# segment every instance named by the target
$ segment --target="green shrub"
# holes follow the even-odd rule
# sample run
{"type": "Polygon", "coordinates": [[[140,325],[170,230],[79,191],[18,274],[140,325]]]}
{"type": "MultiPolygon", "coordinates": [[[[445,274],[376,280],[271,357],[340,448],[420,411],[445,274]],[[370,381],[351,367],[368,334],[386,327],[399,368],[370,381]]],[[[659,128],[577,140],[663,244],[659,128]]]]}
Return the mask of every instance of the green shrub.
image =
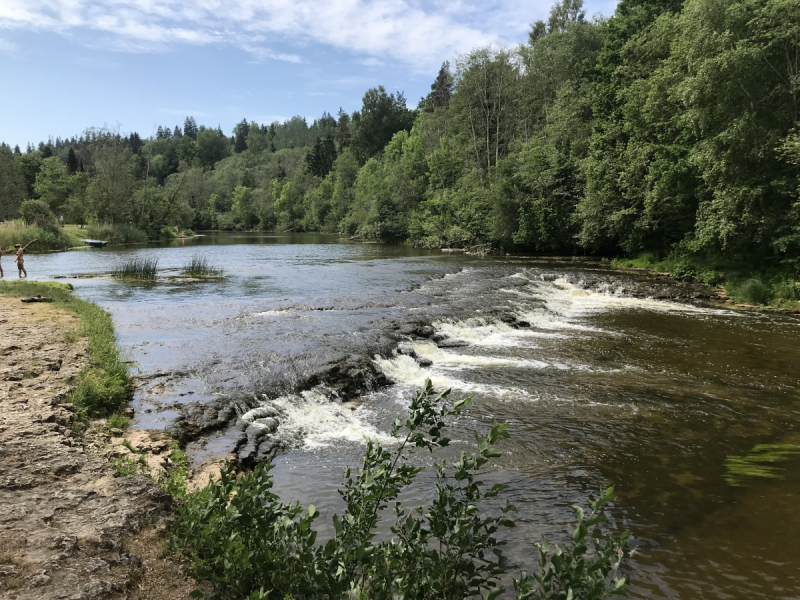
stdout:
{"type": "MultiPolygon", "coordinates": [[[[405,424],[398,419],[391,433],[398,442],[391,451],[370,439],[356,474],[345,468],[343,488],[339,492],[346,505],[344,516],[333,516],[334,537],[320,546],[313,526],[320,514],[311,504],[306,511],[298,503],[286,504],[272,491],[271,464],[262,464],[237,478],[233,465],[224,466],[219,479],[185,498],[170,539],[170,549],[182,551],[191,560],[194,579],[212,584],[215,598],[260,600],[292,598],[429,599],[496,598],[505,591],[502,582],[513,567],[503,555],[499,529],[514,526],[514,507],[508,503],[492,515],[479,508],[508,488],[501,483],[489,488],[478,478],[483,468],[500,454],[494,444],[508,436],[507,425],[494,423],[487,437],[477,435],[477,454],[469,457],[464,451],[449,469],[444,461],[436,467],[437,482],[436,495],[428,506],[407,510],[397,499],[423,469],[412,465],[409,449],[433,451],[450,444],[444,433],[448,416],[459,414],[466,400],[447,406],[448,391],[437,393],[428,380],[423,391],[414,395],[405,424]],[[391,504],[394,510],[393,541],[377,542],[374,535],[383,511],[391,504]]],[[[627,541],[627,533],[617,539],[604,536],[589,544],[585,541],[590,529],[606,522],[599,511],[612,499],[611,488],[594,502],[588,519],[577,507],[578,525],[571,545],[551,553],[546,539],[539,547],[540,569],[533,575],[522,574],[515,584],[517,598],[593,599],[623,592],[626,579],[612,579],[627,541]]],[[[191,597],[202,598],[204,594],[196,590],[191,597]]]]}
{"type": "Polygon", "coordinates": [[[673,278],[679,281],[690,281],[695,279],[698,274],[696,269],[688,263],[678,263],[671,272],[673,278]]]}
{"type": "Polygon", "coordinates": [[[55,229],[57,226],[57,221],[55,216],[50,209],[47,203],[42,200],[32,199],[20,203],[19,212],[26,225],[31,226],[35,226],[44,229],[55,229]]]}
{"type": "Polygon", "coordinates": [[[157,271],[158,259],[138,258],[129,259],[119,267],[115,268],[112,272],[112,277],[125,280],[155,280],[157,271]]]}
{"type": "Polygon", "coordinates": [[[730,297],[739,302],[744,302],[754,304],[767,304],[771,298],[771,294],[769,288],[759,279],[753,277],[742,282],[733,282],[726,284],[726,291],[730,297]]]}
{"type": "Polygon", "coordinates": [[[796,282],[791,280],[785,280],[775,284],[773,287],[773,300],[796,301],[800,301],[800,282],[796,282]]]}

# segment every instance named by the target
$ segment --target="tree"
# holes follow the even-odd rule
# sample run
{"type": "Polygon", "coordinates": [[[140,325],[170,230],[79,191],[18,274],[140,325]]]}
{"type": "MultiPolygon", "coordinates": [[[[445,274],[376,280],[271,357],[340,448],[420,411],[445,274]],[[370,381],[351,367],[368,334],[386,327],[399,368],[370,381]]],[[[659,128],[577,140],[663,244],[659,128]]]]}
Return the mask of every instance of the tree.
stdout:
{"type": "Polygon", "coordinates": [[[28,185],[18,167],[22,162],[21,158],[15,158],[9,147],[4,144],[0,144],[0,220],[6,220],[16,215],[20,203],[25,199],[28,185]]]}
{"type": "Polygon", "coordinates": [[[66,164],[67,168],[68,175],[74,175],[78,169],[78,161],[77,156],[73,148],[70,146],[68,152],[66,164]]]}
{"type": "Polygon", "coordinates": [[[244,119],[233,128],[233,148],[235,153],[240,153],[247,149],[247,140],[250,129],[250,124],[244,119]]]}
{"type": "Polygon", "coordinates": [[[198,139],[197,138],[198,132],[198,127],[194,117],[188,116],[185,120],[183,130],[184,135],[189,137],[194,140],[198,139]]]}
{"type": "Polygon", "coordinates": [[[47,204],[51,211],[57,212],[65,202],[69,193],[68,183],[69,181],[67,169],[58,157],[51,157],[43,160],[39,172],[37,173],[34,185],[34,191],[37,196],[47,204]]]}
{"type": "Polygon", "coordinates": [[[20,206],[19,211],[26,224],[43,228],[54,229],[56,226],[56,218],[44,200],[32,199],[23,202],[20,206]]]}
{"type": "Polygon", "coordinates": [[[183,135],[179,126],[177,124],[174,129],[172,134],[173,138],[181,138],[183,135]]]}
{"type": "Polygon", "coordinates": [[[436,108],[445,109],[449,107],[454,84],[453,78],[450,72],[450,63],[446,61],[442,63],[436,79],[431,86],[431,91],[426,98],[425,107],[426,112],[434,112],[436,108]]]}
{"type": "Polygon", "coordinates": [[[165,134],[164,135],[164,130],[162,126],[159,126],[157,130],[156,137],[156,139],[163,139],[165,134]]]}
{"type": "Polygon", "coordinates": [[[350,116],[340,107],[338,114],[336,139],[340,151],[344,148],[349,146],[351,138],[350,123],[350,116]]]}
{"type": "Polygon", "coordinates": [[[182,137],[178,145],[177,152],[179,159],[191,165],[198,156],[199,152],[198,143],[188,135],[182,137]]]}
{"type": "Polygon", "coordinates": [[[207,129],[203,128],[197,134],[198,157],[202,165],[209,167],[213,167],[215,163],[230,155],[230,140],[215,129],[207,129]]]}
{"type": "Polygon", "coordinates": [[[128,144],[133,154],[138,154],[140,149],[143,145],[143,142],[139,134],[134,132],[129,135],[128,140],[128,144]]]}
{"type": "Polygon", "coordinates": [[[325,177],[332,169],[337,156],[337,152],[335,143],[331,135],[324,138],[318,138],[306,158],[307,165],[310,173],[317,177],[325,177]]]}
{"type": "Polygon", "coordinates": [[[360,163],[364,163],[370,158],[381,152],[385,146],[398,131],[411,128],[415,114],[406,108],[406,102],[402,93],[388,94],[383,86],[368,90],[363,98],[362,109],[359,114],[357,122],[354,114],[355,129],[351,142],[354,152],[360,163]]]}

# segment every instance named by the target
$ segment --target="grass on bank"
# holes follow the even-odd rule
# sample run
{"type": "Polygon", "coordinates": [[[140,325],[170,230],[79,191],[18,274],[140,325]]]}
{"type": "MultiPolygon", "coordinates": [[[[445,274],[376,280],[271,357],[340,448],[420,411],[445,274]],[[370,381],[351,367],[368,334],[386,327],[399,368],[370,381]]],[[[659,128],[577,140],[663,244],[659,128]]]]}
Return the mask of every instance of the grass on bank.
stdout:
{"type": "Polygon", "coordinates": [[[73,296],[70,284],[42,282],[12,281],[14,282],[0,282],[0,295],[17,298],[40,295],[52,297],[54,305],[77,314],[81,319],[81,325],[76,335],[87,338],[90,362],[79,374],[74,388],[70,395],[70,399],[82,413],[90,417],[108,416],[116,413],[127,401],[132,388],[132,381],[127,364],[123,360],[116,343],[112,320],[109,314],[97,305],[73,296]]]}
{"type": "Polygon", "coordinates": [[[616,259],[611,262],[616,265],[628,268],[640,268],[669,273],[678,281],[696,281],[712,286],[723,286],[727,294],[734,302],[782,308],[800,308],[800,282],[787,272],[780,272],[756,274],[748,266],[706,259],[702,260],[692,257],[661,257],[652,253],[644,253],[635,258],[616,259]]]}
{"type": "Polygon", "coordinates": [[[181,275],[186,277],[199,278],[205,278],[220,277],[222,274],[222,270],[212,267],[206,257],[196,255],[191,258],[189,263],[182,268],[181,275]]]}
{"type": "Polygon", "coordinates": [[[61,250],[83,245],[78,236],[58,228],[45,228],[26,224],[20,219],[0,223],[0,248],[4,253],[13,251],[13,246],[18,243],[24,246],[33,240],[38,240],[30,247],[29,252],[35,252],[61,250]]]}
{"type": "Polygon", "coordinates": [[[81,237],[106,241],[113,245],[140,243],[148,241],[148,234],[130,225],[115,225],[113,224],[92,222],[87,225],[81,237]]]}
{"type": "Polygon", "coordinates": [[[155,280],[157,271],[158,259],[138,258],[134,258],[128,260],[120,266],[116,268],[112,271],[112,277],[124,280],[136,280],[151,281],[155,280]]]}

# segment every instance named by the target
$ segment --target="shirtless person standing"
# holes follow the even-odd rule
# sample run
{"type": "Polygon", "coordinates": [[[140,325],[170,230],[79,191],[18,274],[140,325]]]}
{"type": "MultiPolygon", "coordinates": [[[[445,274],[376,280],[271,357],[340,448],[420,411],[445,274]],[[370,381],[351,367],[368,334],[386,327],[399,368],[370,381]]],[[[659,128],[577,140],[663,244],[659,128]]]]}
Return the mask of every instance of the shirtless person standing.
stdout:
{"type": "Polygon", "coordinates": [[[1,279],[4,275],[2,267],[1,261],[3,254],[1,247],[0,249],[0,277],[1,279]]]}
{"type": "Polygon", "coordinates": [[[16,261],[19,272],[19,278],[23,278],[23,272],[26,279],[27,277],[27,272],[24,267],[24,253],[28,246],[37,240],[33,240],[23,247],[19,244],[15,244],[16,256],[16,261]]]}

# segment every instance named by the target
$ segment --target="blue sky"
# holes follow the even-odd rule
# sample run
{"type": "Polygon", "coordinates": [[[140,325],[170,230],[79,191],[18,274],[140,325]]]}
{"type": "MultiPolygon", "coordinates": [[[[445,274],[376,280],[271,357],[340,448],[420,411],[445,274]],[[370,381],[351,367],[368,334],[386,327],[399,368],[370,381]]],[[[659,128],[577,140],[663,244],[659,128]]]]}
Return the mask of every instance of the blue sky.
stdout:
{"type": "MultiPolygon", "coordinates": [[[[381,84],[391,91],[403,91],[412,107],[426,93],[442,61],[486,44],[511,46],[526,40],[530,22],[546,18],[553,0],[424,1],[401,0],[0,0],[0,141],[21,146],[56,136],[69,137],[91,126],[109,126],[150,136],[159,125],[182,125],[185,117],[192,114],[200,124],[220,125],[227,134],[242,117],[262,123],[302,115],[311,120],[326,111],[335,113],[341,105],[348,113],[360,107],[364,91],[381,84]]],[[[587,15],[613,13],[615,1],[593,0],[585,4],[587,15]]]]}

